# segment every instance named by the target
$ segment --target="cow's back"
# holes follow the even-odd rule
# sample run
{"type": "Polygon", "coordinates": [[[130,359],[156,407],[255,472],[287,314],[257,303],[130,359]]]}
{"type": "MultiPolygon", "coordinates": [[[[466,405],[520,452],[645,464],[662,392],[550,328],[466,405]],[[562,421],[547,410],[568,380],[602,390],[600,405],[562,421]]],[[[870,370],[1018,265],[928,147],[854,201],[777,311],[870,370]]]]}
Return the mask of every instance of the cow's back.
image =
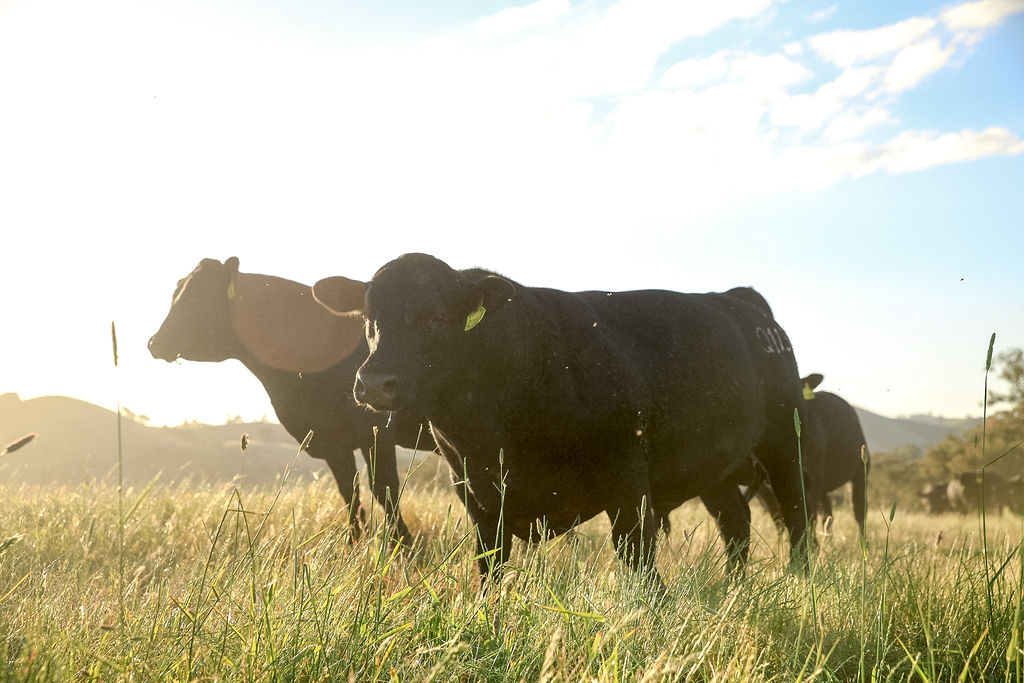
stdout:
{"type": "MultiPolygon", "coordinates": [[[[754,450],[777,447],[780,441],[795,445],[792,415],[799,402],[799,381],[791,346],[785,334],[775,322],[759,293],[744,288],[744,296],[728,294],[685,294],[656,290],[614,293],[584,292],[577,295],[593,315],[592,329],[599,330],[618,361],[628,366],[639,387],[634,391],[646,399],[641,427],[650,447],[653,482],[661,477],[682,482],[694,472],[716,472],[724,478],[754,450]]],[[[693,493],[677,485],[674,490],[693,493]]]]}

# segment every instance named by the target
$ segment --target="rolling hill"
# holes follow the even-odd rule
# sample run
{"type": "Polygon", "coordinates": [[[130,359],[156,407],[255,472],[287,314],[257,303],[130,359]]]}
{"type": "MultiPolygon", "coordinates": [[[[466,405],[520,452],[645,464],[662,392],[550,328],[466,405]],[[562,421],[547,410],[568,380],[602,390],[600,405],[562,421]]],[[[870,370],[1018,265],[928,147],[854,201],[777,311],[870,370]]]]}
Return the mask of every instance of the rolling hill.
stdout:
{"type": "MultiPolygon", "coordinates": [[[[134,485],[147,482],[160,473],[160,481],[167,483],[190,478],[221,480],[243,477],[248,482],[274,482],[282,475],[286,464],[294,460],[293,477],[331,476],[325,465],[303,453],[297,456],[298,444],[279,424],[270,422],[212,425],[189,423],[174,427],[150,427],[126,410],[121,420],[124,479],[134,485]],[[249,445],[243,455],[239,444],[243,432],[249,436],[249,445]]],[[[116,478],[118,457],[117,416],[113,411],[79,400],[59,395],[23,400],[15,393],[0,394],[0,446],[33,432],[39,436],[23,448],[0,459],[0,476],[8,482],[77,484],[107,477],[116,478]]],[[[924,450],[950,433],[961,432],[977,421],[929,417],[887,418],[857,407],[870,450],[876,454],[910,443],[924,450]]],[[[409,451],[400,451],[400,458],[409,459],[409,451]]]]}

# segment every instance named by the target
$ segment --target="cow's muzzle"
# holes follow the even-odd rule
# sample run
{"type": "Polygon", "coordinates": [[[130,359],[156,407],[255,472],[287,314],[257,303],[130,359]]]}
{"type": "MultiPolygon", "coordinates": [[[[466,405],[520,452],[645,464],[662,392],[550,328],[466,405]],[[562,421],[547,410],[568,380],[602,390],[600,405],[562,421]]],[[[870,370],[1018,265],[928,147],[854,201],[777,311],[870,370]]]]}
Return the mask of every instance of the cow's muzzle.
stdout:
{"type": "Polygon", "coordinates": [[[151,354],[154,358],[171,362],[176,361],[179,355],[171,350],[169,346],[160,342],[158,335],[154,335],[148,342],[148,347],[151,354]]]}
{"type": "Polygon", "coordinates": [[[354,385],[353,394],[357,402],[378,411],[387,411],[395,408],[395,401],[398,391],[398,379],[394,374],[361,370],[357,372],[354,385]]]}

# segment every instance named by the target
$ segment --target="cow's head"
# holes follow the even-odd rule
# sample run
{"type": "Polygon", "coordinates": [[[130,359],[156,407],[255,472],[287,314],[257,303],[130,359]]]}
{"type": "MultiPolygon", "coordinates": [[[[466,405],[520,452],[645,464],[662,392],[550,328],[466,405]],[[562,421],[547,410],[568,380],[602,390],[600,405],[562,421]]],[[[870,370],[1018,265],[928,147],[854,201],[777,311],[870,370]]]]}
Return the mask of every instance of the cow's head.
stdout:
{"type": "Polygon", "coordinates": [[[239,261],[235,256],[222,263],[214,259],[203,259],[189,275],[179,281],[172,299],[170,311],[158,331],[150,340],[148,346],[153,357],[171,362],[181,357],[190,360],[219,362],[230,358],[234,342],[228,303],[234,295],[234,282],[238,273],[239,261]]]}
{"type": "Polygon", "coordinates": [[[353,390],[355,401],[379,411],[414,409],[427,412],[431,401],[438,397],[441,385],[463,358],[467,347],[491,322],[490,318],[512,298],[514,284],[493,274],[474,281],[434,257],[422,254],[407,254],[383,266],[369,283],[364,302],[355,302],[335,278],[320,281],[314,287],[314,297],[337,315],[360,315],[364,316],[369,355],[357,373],[353,390]]]}

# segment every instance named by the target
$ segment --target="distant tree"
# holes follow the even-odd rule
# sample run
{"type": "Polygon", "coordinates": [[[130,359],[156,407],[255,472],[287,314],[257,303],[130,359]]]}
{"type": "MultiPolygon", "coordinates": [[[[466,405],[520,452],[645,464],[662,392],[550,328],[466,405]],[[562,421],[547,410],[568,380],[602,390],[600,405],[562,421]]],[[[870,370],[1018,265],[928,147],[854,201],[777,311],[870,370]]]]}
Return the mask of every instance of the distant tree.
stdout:
{"type": "Polygon", "coordinates": [[[976,426],[959,435],[951,435],[929,449],[922,464],[928,473],[937,479],[948,478],[963,472],[981,469],[982,464],[991,463],[1005,453],[1010,453],[991,466],[994,471],[1010,476],[1020,473],[1024,468],[1024,444],[1018,446],[1024,439],[1024,351],[1016,348],[998,354],[995,364],[999,369],[998,377],[1007,383],[1006,391],[989,390],[988,407],[1003,406],[1000,410],[989,413],[985,424],[976,426]]]}
{"type": "Polygon", "coordinates": [[[994,390],[989,392],[988,403],[992,407],[1003,403],[1008,405],[1001,414],[1024,419],[1024,350],[1017,348],[999,353],[997,357],[997,364],[1001,366],[999,377],[1007,383],[1008,387],[1005,393],[994,390]]]}
{"type": "Polygon", "coordinates": [[[908,444],[889,451],[872,454],[869,478],[869,509],[881,508],[888,510],[893,501],[899,501],[900,509],[920,509],[919,491],[932,479],[931,469],[919,446],[908,444]]]}

